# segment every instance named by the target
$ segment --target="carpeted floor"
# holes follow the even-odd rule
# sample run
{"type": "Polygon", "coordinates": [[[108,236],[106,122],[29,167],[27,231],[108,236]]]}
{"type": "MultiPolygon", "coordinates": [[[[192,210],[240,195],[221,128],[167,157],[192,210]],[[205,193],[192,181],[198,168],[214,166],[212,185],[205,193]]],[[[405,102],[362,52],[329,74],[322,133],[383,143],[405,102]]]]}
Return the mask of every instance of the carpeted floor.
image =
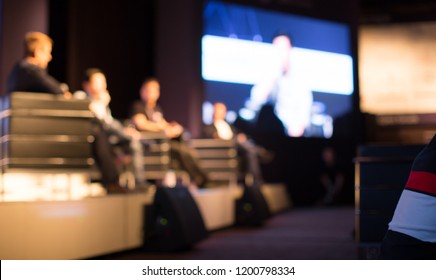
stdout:
{"type": "Polygon", "coordinates": [[[179,252],[145,252],[142,248],[99,257],[93,259],[112,259],[116,260],[129,259],[135,260],[148,259],[170,259],[175,260],[179,259],[192,260],[269,260],[349,260],[358,259],[357,246],[353,236],[354,222],[354,208],[350,206],[341,206],[337,207],[317,208],[303,208],[291,209],[285,212],[274,215],[260,227],[234,227],[213,232],[205,239],[196,244],[191,250],[179,252]]]}

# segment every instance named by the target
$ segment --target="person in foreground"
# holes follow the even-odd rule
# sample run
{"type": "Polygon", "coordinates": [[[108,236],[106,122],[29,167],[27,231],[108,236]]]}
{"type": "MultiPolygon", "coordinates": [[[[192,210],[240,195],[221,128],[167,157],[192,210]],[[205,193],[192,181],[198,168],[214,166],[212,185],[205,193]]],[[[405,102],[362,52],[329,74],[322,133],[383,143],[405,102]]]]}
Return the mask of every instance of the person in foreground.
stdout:
{"type": "Polygon", "coordinates": [[[170,152],[172,160],[176,159],[180,163],[182,168],[186,171],[198,187],[204,187],[209,181],[208,175],[200,166],[197,160],[192,153],[191,149],[185,143],[182,136],[184,129],[178,122],[168,122],[165,118],[161,109],[157,102],[160,96],[160,82],[155,78],[147,78],[142,84],[140,91],[140,99],[132,105],[132,115],[131,119],[135,127],[141,131],[145,131],[164,132],[166,136],[170,139],[170,152]]]}
{"type": "Polygon", "coordinates": [[[67,97],[71,96],[66,85],[59,82],[53,77],[47,73],[47,68],[48,64],[52,59],[52,55],[51,55],[53,43],[52,39],[44,33],[38,32],[29,32],[25,34],[24,43],[24,58],[20,61],[16,63],[8,77],[7,84],[7,93],[11,93],[17,91],[43,93],[62,94],[67,97]]]}
{"type": "Polygon", "coordinates": [[[399,200],[387,232],[381,246],[380,259],[403,259],[416,260],[429,259],[436,260],[436,134],[430,142],[418,155],[414,160],[408,180],[399,200]]]}
{"type": "Polygon", "coordinates": [[[119,186],[119,172],[115,162],[114,147],[119,146],[126,155],[131,155],[135,178],[135,189],[141,191],[146,191],[146,184],[144,174],[143,151],[139,132],[132,128],[123,126],[118,120],[114,119],[109,108],[109,103],[111,98],[107,89],[107,84],[105,74],[99,69],[95,68],[91,68],[86,70],[83,83],[83,88],[90,99],[90,109],[96,117],[92,123],[92,133],[95,139],[93,146],[93,154],[102,174],[102,180],[109,193],[122,193],[127,192],[127,188],[119,186]]]}

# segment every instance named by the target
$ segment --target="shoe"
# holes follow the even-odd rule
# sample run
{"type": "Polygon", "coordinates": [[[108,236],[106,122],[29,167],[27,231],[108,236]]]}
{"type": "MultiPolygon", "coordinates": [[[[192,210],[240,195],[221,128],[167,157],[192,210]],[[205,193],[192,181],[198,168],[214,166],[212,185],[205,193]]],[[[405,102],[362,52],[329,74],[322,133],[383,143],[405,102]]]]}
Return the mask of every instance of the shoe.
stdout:
{"type": "Polygon", "coordinates": [[[123,187],[118,184],[110,184],[106,186],[107,193],[110,194],[124,194],[128,192],[128,189],[123,187]]]}

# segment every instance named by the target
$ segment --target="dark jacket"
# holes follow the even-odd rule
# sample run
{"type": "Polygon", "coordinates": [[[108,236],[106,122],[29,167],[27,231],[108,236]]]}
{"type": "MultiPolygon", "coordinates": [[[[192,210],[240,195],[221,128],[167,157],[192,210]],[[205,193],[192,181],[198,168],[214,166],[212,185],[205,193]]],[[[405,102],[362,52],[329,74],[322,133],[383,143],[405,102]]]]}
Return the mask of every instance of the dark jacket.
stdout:
{"type": "Polygon", "coordinates": [[[61,88],[61,84],[54,78],[47,73],[47,71],[39,67],[39,66],[28,63],[25,59],[17,63],[16,63],[10,74],[8,78],[7,85],[7,92],[8,94],[15,91],[34,92],[60,94],[64,93],[61,88]]]}

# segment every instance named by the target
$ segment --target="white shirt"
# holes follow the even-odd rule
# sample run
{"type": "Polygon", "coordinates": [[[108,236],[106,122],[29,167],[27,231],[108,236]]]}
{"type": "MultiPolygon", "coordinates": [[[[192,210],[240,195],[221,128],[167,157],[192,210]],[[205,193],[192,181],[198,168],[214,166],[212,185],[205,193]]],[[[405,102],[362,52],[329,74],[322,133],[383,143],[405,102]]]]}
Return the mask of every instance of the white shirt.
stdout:
{"type": "Polygon", "coordinates": [[[113,118],[111,114],[110,110],[105,103],[98,100],[91,100],[90,106],[90,109],[96,117],[97,118],[107,124],[111,124],[113,122],[113,118]]]}
{"type": "Polygon", "coordinates": [[[230,140],[234,137],[233,132],[230,126],[225,120],[214,121],[214,125],[217,130],[218,135],[220,139],[229,140],[230,140]]]}

